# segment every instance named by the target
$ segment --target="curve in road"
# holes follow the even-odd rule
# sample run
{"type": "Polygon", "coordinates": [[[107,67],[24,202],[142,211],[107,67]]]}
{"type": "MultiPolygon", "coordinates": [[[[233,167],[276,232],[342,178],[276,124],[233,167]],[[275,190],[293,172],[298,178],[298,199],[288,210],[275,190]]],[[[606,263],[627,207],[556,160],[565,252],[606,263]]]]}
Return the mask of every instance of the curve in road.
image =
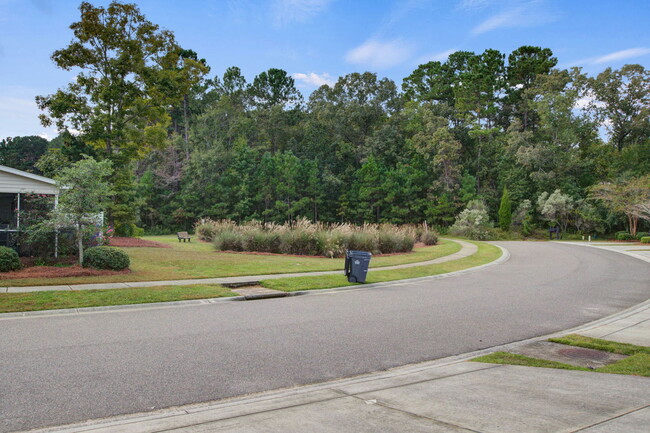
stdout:
{"type": "Polygon", "coordinates": [[[225,303],[175,308],[114,311],[72,315],[0,319],[0,431],[9,431],[55,425],[217,399],[272,389],[323,381],[463,353],[567,329],[611,314],[650,298],[650,282],[646,263],[612,252],[555,243],[498,242],[512,253],[509,261],[477,272],[446,279],[395,283],[380,287],[251,302],[225,303]]]}

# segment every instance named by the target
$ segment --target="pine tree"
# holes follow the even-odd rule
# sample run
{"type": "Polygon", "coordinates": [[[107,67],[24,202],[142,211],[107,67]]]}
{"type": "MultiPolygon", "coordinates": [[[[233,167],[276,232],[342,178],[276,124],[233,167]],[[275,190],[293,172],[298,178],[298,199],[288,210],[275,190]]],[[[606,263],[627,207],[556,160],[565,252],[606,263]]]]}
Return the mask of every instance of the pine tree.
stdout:
{"type": "Polygon", "coordinates": [[[500,205],[498,213],[499,223],[500,228],[505,231],[509,230],[511,224],[512,218],[511,202],[508,191],[506,187],[504,187],[500,205]]]}

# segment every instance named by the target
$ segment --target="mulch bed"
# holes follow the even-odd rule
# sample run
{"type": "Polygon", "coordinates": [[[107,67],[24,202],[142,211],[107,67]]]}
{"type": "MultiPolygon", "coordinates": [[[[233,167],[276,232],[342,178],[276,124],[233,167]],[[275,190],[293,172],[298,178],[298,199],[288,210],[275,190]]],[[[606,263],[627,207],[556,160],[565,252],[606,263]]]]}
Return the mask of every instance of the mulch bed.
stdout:
{"type": "Polygon", "coordinates": [[[107,270],[101,270],[90,268],[84,268],[77,264],[63,267],[53,266],[32,266],[16,271],[6,272],[0,273],[0,280],[6,280],[28,278],[54,278],[69,277],[92,276],[105,276],[123,274],[127,274],[131,272],[129,269],[119,271],[107,270]]]}
{"type": "Polygon", "coordinates": [[[109,245],[116,247],[142,247],[165,248],[171,248],[170,245],[158,242],[141,239],[137,238],[119,237],[113,237],[110,241],[109,245]]]}

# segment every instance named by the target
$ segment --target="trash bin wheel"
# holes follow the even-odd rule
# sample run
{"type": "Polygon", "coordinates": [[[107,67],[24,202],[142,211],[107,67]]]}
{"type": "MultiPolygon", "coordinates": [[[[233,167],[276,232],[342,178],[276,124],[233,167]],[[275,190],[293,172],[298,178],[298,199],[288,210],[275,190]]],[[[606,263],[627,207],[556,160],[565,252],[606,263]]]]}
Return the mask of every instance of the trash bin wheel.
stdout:
{"type": "Polygon", "coordinates": [[[354,276],[350,276],[349,278],[349,282],[356,283],[357,281],[356,277],[354,276]]]}

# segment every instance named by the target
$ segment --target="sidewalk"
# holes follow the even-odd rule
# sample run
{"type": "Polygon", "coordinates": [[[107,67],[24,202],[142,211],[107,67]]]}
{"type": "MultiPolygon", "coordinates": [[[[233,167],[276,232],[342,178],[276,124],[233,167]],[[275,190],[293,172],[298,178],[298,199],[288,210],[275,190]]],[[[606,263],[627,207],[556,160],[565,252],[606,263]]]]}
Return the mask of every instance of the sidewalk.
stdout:
{"type": "MultiPolygon", "coordinates": [[[[341,264],[341,270],[333,271],[309,272],[282,274],[259,275],[215,278],[191,279],[160,281],[151,281],[116,283],[81,284],[71,285],[34,286],[18,287],[0,287],[0,293],[20,293],[42,291],[69,290],[95,290],[129,288],[144,287],[189,285],[200,284],[240,284],[244,283],[255,284],[262,280],[292,277],[315,276],[333,274],[343,274],[343,264],[341,264]]],[[[375,268],[370,269],[374,271],[400,269],[443,263],[467,257],[476,253],[478,247],[471,243],[454,239],[462,248],[458,252],[439,258],[421,262],[375,268]]]]}
{"type": "MultiPolygon", "coordinates": [[[[74,425],[42,430],[37,432],[85,432],[100,433],[115,432],[130,433],[172,431],[177,432],[376,432],[490,432],[501,433],[544,432],[635,433],[647,432],[650,424],[650,378],[577,371],[465,362],[471,358],[500,350],[510,350],[520,345],[550,338],[546,336],[460,356],[397,368],[392,370],[352,378],[208,403],[88,422],[74,425]]],[[[650,299],[639,306],[581,327],[552,335],[557,336],[576,333],[641,345],[647,344],[650,304],[650,299]]]]}

